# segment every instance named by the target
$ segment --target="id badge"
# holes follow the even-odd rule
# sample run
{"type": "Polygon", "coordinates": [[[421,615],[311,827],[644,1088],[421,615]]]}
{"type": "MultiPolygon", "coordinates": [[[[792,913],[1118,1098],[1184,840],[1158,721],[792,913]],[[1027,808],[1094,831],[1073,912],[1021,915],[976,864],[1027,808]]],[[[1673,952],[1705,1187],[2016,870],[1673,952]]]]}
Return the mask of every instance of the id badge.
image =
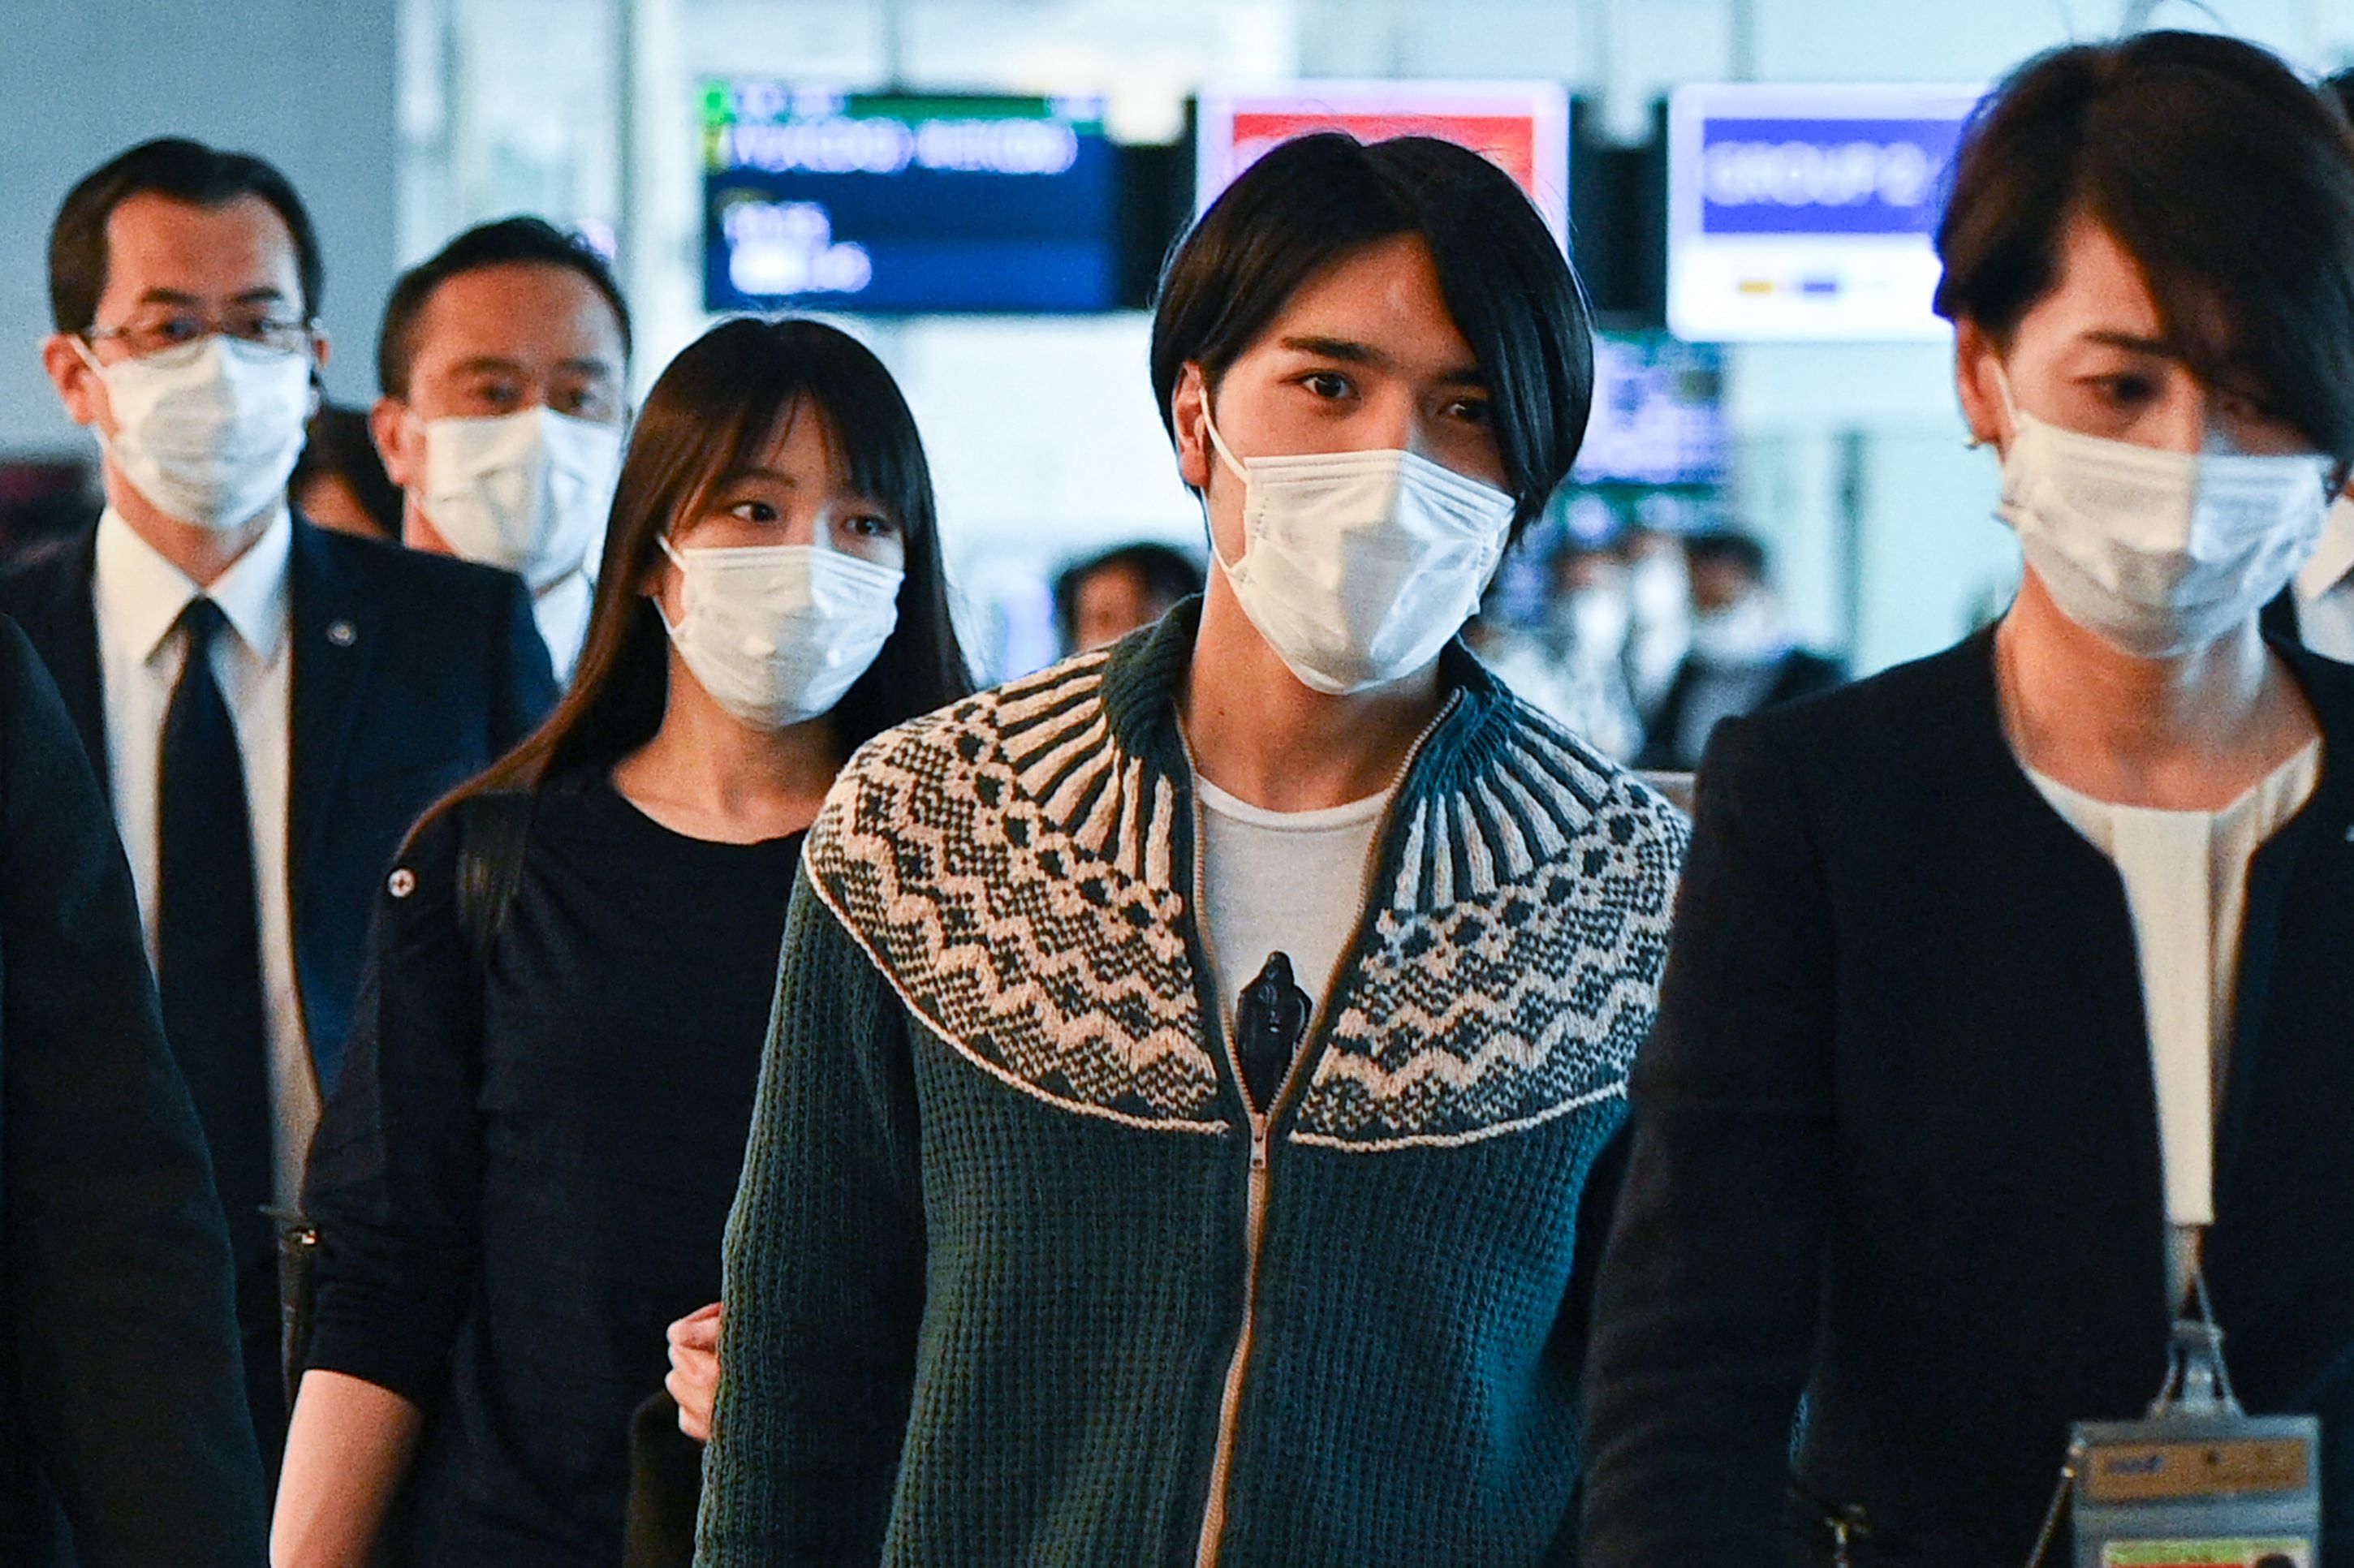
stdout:
{"type": "Polygon", "coordinates": [[[2312,1416],[2252,1416],[2211,1408],[2198,1413],[2158,1413],[2140,1421],[2078,1424],[2073,1431],[2070,1457],[2076,1480],[2075,1568],[2313,1568],[2320,1558],[2319,1422],[2312,1416]]]}

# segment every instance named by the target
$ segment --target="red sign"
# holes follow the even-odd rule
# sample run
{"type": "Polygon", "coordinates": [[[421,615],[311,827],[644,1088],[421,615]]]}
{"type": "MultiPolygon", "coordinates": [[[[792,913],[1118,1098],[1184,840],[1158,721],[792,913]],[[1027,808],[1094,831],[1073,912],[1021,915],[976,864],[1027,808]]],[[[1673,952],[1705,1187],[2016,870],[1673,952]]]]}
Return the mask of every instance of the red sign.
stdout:
{"type": "Polygon", "coordinates": [[[1408,135],[1437,137],[1477,151],[1504,170],[1534,199],[1537,194],[1533,121],[1531,116],[1416,114],[1408,112],[1363,112],[1351,113],[1238,110],[1232,121],[1232,172],[1238,175],[1272,147],[1298,136],[1323,131],[1341,131],[1366,143],[1408,135]]]}
{"type": "Polygon", "coordinates": [[[1302,82],[1274,89],[1205,92],[1200,100],[1196,210],[1203,210],[1240,173],[1274,146],[1300,135],[1325,131],[1341,131],[1369,143],[1406,135],[1433,136],[1460,144],[1489,158],[1521,185],[1558,237],[1566,234],[1567,99],[1563,87],[1542,83],[1436,83],[1406,80],[1384,82],[1302,82]]]}

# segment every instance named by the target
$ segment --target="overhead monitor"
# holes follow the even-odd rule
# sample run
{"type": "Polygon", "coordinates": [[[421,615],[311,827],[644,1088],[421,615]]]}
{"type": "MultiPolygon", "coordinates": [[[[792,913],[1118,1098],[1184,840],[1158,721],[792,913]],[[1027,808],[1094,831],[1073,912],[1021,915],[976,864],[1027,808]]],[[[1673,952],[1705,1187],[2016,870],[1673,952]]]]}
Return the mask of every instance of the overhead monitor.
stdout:
{"type": "Polygon", "coordinates": [[[705,211],[705,306],[713,311],[810,308],[857,313],[1089,313],[1119,305],[1121,218],[1116,151],[1105,132],[1101,101],[1091,98],[857,94],[740,79],[705,81],[702,91],[705,211]]]}
{"type": "Polygon", "coordinates": [[[1266,88],[1206,90],[1198,100],[1196,212],[1204,211],[1234,178],[1266,152],[1288,140],[1318,131],[1339,130],[1369,143],[1406,135],[1426,135],[1454,142],[1490,158],[1525,190],[1557,238],[1566,243],[1569,110],[1566,90],[1558,83],[1407,81],[1297,81],[1266,88]]]}
{"type": "Polygon", "coordinates": [[[1675,334],[1687,339],[1815,341],[1934,339],[1948,330],[1930,309],[1939,270],[1931,242],[1943,209],[1949,166],[1980,87],[1783,84],[1693,84],[1674,90],[1669,111],[1668,322],[1675,334]]]}
{"type": "Polygon", "coordinates": [[[1722,354],[1714,345],[1682,342],[1662,332],[1597,334],[1592,411],[1571,480],[1581,486],[1706,487],[1723,483],[1727,469],[1728,437],[1723,415],[1722,354]]]}

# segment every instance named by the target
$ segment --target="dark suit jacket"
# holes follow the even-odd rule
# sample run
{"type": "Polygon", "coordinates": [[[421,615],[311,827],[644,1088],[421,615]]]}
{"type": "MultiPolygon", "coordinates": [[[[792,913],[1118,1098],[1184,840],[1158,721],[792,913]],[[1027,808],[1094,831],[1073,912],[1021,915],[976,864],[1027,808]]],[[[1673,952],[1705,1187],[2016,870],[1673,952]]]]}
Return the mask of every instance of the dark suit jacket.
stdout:
{"type": "MultiPolygon", "coordinates": [[[[318,529],[297,518],[289,570],[292,664],[288,817],[290,880],[296,973],[304,1022],[323,1091],[332,1086],[342,1059],[376,888],[408,829],[428,805],[520,741],[553,705],[557,690],[524,585],[509,573],[318,529]]],[[[92,591],[95,529],[0,572],[0,609],[20,621],[56,678],[102,782],[107,779],[104,707],[92,591]]]]}
{"type": "Polygon", "coordinates": [[[66,1562],[60,1501],[83,1568],[152,1568],[158,1564],[260,1568],[267,1552],[262,1475],[243,1392],[227,1234],[195,1114],[164,1039],[131,878],[102,797],[56,690],[21,632],[0,620],[0,1563],[33,1568],[66,1562]]]}
{"type": "MultiPolygon", "coordinates": [[[[1808,1402],[1797,1469],[1814,1495],[1864,1510],[1882,1562],[1979,1567],[2023,1561],[2053,1487],[2071,1421],[2137,1415],[2161,1384],[2169,1329],[2159,1144],[2135,939],[2118,873],[2041,798],[2001,736],[1988,634],[1823,698],[1721,726],[1705,762],[1657,1028],[1632,1068],[1629,1170],[1603,1270],[1589,1375],[1586,1562],[1605,1567],[1754,1568],[1777,1560],[1795,1409],[1808,1402]]],[[[2354,1564],[2354,670],[2279,644],[2321,722],[2326,758],[2314,797],[2253,861],[2206,1264],[2232,1372],[2250,1409],[2321,1414],[2329,1564],[2354,1564]]]]}
{"type": "MultiPolygon", "coordinates": [[[[1637,765],[1648,768],[1675,770],[1683,766],[1676,755],[1685,708],[1698,673],[1692,658],[1686,656],[1650,721],[1637,765]]],[[[1792,648],[1782,656],[1781,668],[1759,706],[1768,707],[1810,696],[1838,687],[1847,680],[1846,667],[1838,661],[1803,649],[1792,648]]]]}

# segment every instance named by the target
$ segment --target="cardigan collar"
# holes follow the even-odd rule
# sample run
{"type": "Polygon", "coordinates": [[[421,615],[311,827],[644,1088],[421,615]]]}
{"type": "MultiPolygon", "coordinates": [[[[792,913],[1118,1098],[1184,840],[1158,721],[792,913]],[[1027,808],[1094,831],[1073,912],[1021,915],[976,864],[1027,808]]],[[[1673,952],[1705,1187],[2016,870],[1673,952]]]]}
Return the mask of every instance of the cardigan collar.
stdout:
{"type": "MultiPolygon", "coordinates": [[[[1190,789],[1192,774],[1179,725],[1178,701],[1198,636],[1202,599],[1196,596],[1181,602],[1154,625],[1126,637],[1108,653],[1099,691],[1113,743],[1158,777],[1190,789]]],[[[1459,785],[1467,768],[1477,768],[1501,742],[1508,728],[1509,694],[1458,636],[1442,650],[1438,662],[1442,716],[1423,744],[1400,794],[1405,799],[1459,785]]]]}

